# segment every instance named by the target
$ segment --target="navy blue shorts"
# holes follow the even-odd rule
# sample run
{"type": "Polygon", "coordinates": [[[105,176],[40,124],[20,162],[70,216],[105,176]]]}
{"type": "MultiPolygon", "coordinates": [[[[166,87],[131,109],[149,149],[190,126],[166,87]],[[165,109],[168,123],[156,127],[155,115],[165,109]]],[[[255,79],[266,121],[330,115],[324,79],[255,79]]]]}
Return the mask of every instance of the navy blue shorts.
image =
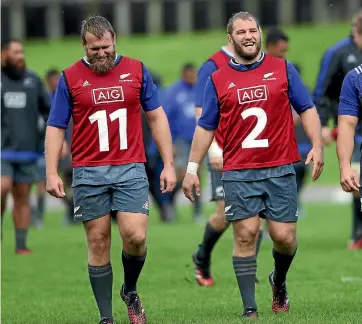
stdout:
{"type": "Polygon", "coordinates": [[[79,167],[73,168],[73,178],[74,220],[82,222],[102,217],[113,211],[118,211],[136,213],[149,214],[149,204],[148,197],[149,185],[144,164],[142,163],[133,163],[131,164],[112,166],[79,167]]]}
{"type": "Polygon", "coordinates": [[[222,180],[222,171],[213,169],[212,169],[210,165],[209,172],[210,177],[211,193],[211,201],[219,201],[224,200],[224,190],[222,180]]]}
{"type": "Polygon", "coordinates": [[[10,177],[15,184],[32,184],[37,183],[37,165],[36,161],[32,162],[22,162],[8,161],[1,159],[1,176],[10,177]]]}
{"type": "Polygon", "coordinates": [[[272,177],[260,180],[246,181],[237,181],[223,180],[223,184],[225,193],[225,213],[226,219],[230,222],[237,220],[250,218],[258,215],[261,217],[278,222],[296,222],[298,218],[297,207],[297,186],[295,174],[287,174],[277,177],[272,177]]]}

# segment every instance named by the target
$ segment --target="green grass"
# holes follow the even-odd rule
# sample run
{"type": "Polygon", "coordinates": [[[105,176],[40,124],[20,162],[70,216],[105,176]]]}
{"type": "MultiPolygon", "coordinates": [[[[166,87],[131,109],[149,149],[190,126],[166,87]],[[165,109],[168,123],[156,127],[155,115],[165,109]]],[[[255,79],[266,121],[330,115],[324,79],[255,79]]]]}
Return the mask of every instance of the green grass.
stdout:
{"type": "MultiPolygon", "coordinates": [[[[179,77],[181,64],[191,61],[199,65],[221,46],[226,43],[226,36],[224,31],[211,31],[213,32],[186,34],[168,35],[157,35],[144,37],[140,36],[129,38],[119,38],[116,45],[118,52],[141,60],[153,71],[159,73],[162,77],[165,85],[169,85],[179,77]]],[[[318,70],[321,57],[324,50],[348,34],[350,28],[349,24],[336,24],[332,25],[287,27],[286,30],[291,39],[288,59],[301,65],[303,72],[303,77],[310,88],[313,88],[318,70]]],[[[28,41],[25,46],[28,65],[42,76],[48,68],[55,67],[62,69],[70,65],[84,55],[79,39],[72,38],[59,41],[28,41]]],[[[318,183],[323,184],[337,184],[339,179],[337,162],[334,144],[326,152],[325,171],[318,183]]]]}
{"type": "MultiPolygon", "coordinates": [[[[361,277],[362,253],[346,251],[346,245],[350,228],[349,205],[305,205],[309,217],[299,220],[299,250],[287,279],[291,301],[291,313],[278,316],[271,313],[271,292],[266,278],[273,265],[270,240],[263,242],[259,259],[258,274],[262,284],[257,288],[257,299],[261,316],[259,323],[321,323],[361,323],[362,281],[342,283],[340,276],[361,277]]],[[[14,255],[13,228],[9,217],[5,218],[2,266],[2,324],[60,323],[81,324],[97,323],[98,315],[88,280],[87,267],[87,251],[82,227],[66,228],[61,227],[61,214],[51,213],[46,216],[46,228],[42,230],[31,230],[29,244],[34,251],[33,256],[18,256],[14,255]]],[[[241,302],[231,263],[232,236],[229,230],[217,245],[213,259],[213,272],[216,282],[215,288],[207,289],[199,288],[193,280],[193,269],[190,261],[192,253],[201,239],[202,227],[191,223],[190,207],[181,207],[179,211],[180,221],[174,225],[165,225],[158,222],[156,213],[152,212],[149,230],[148,257],[138,286],[150,323],[179,324],[200,324],[207,323],[224,324],[240,323],[241,302]]],[[[123,275],[120,255],[122,247],[115,226],[113,232],[112,258],[114,273],[114,308],[116,323],[127,323],[125,307],[118,295],[123,275]]]]}

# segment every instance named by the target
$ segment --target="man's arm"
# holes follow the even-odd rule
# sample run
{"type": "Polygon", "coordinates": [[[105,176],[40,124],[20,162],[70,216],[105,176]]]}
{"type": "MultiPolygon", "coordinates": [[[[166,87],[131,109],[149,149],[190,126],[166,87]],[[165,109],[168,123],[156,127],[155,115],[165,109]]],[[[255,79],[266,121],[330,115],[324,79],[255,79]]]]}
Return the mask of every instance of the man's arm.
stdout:
{"type": "Polygon", "coordinates": [[[152,134],[162,158],[165,167],[173,167],[173,156],[172,141],[171,134],[168,121],[165,113],[163,109],[160,104],[157,92],[157,88],[153,81],[150,73],[147,68],[143,64],[143,86],[141,96],[141,103],[150,127],[152,134]]]}
{"type": "Polygon", "coordinates": [[[63,146],[66,128],[67,128],[71,115],[72,108],[72,104],[67,86],[63,75],[61,75],[56,92],[53,99],[46,130],[45,147],[46,169],[48,175],[54,175],[58,173],[58,165],[63,146]]]}
{"type": "Polygon", "coordinates": [[[195,102],[195,113],[196,121],[198,121],[201,115],[202,111],[202,107],[204,99],[204,93],[206,84],[208,79],[217,69],[216,65],[211,61],[206,61],[200,68],[197,75],[197,80],[195,88],[196,95],[195,102]]]}
{"type": "Polygon", "coordinates": [[[313,146],[316,147],[322,147],[321,129],[321,125],[317,110],[312,101],[307,90],[294,66],[288,61],[287,66],[289,86],[289,96],[291,104],[294,109],[299,115],[304,129],[313,146]]]}
{"type": "Polygon", "coordinates": [[[323,127],[327,127],[329,119],[332,113],[331,109],[330,100],[330,89],[333,79],[338,72],[339,68],[339,55],[334,50],[330,49],[325,52],[321,61],[320,68],[315,88],[313,95],[313,99],[317,106],[320,117],[321,123],[323,127]]]}
{"type": "Polygon", "coordinates": [[[347,74],[343,82],[338,110],[338,125],[337,148],[337,153],[340,169],[350,166],[354,145],[354,140],[355,130],[357,126],[360,106],[360,102],[358,93],[354,83],[353,70],[347,74]]]}
{"type": "Polygon", "coordinates": [[[46,170],[47,175],[54,175],[58,174],[58,166],[60,157],[62,153],[65,135],[65,129],[55,127],[51,126],[46,126],[45,148],[46,170]]]}
{"type": "Polygon", "coordinates": [[[191,150],[189,158],[189,164],[194,163],[190,165],[199,165],[205,156],[213,140],[215,132],[218,126],[220,115],[219,105],[216,92],[213,84],[210,77],[209,77],[205,87],[204,99],[202,113],[197,125],[193,139],[191,150]]]}
{"type": "Polygon", "coordinates": [[[156,109],[151,110],[145,112],[152,134],[165,166],[173,166],[173,156],[172,141],[171,134],[168,121],[165,112],[161,106],[156,109]]]}
{"type": "Polygon", "coordinates": [[[198,171],[199,165],[206,154],[213,140],[215,132],[218,126],[220,115],[219,104],[214,86],[210,77],[206,84],[202,113],[195,130],[190,153],[188,166],[183,184],[183,189],[185,196],[192,202],[196,201],[193,195],[193,189],[195,189],[196,195],[200,195],[200,183],[198,177],[198,171]]]}

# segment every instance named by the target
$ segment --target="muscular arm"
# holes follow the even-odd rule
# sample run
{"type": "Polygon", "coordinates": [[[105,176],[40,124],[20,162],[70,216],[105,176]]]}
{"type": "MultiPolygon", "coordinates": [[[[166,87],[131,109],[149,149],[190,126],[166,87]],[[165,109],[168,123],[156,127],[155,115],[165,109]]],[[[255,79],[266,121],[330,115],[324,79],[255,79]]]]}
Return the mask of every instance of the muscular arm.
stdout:
{"type": "Polygon", "coordinates": [[[199,126],[196,126],[190,153],[189,157],[189,161],[192,162],[196,162],[194,163],[200,164],[207,152],[214,138],[215,131],[213,130],[208,130],[199,126]]]}
{"type": "Polygon", "coordinates": [[[173,165],[173,158],[172,141],[171,134],[168,121],[165,113],[162,107],[149,111],[145,112],[152,134],[162,158],[164,165],[173,165]]]}
{"type": "Polygon", "coordinates": [[[353,116],[343,115],[338,116],[338,125],[337,148],[337,156],[339,161],[339,165],[340,169],[350,165],[354,147],[354,140],[355,130],[358,122],[358,118],[353,116]]]}
{"type": "Polygon", "coordinates": [[[347,74],[343,82],[338,110],[338,125],[337,148],[337,153],[340,169],[350,165],[353,152],[355,130],[357,126],[360,106],[359,96],[356,88],[354,82],[353,70],[347,74]]]}
{"type": "Polygon", "coordinates": [[[189,158],[190,162],[200,163],[206,154],[210,146],[213,141],[216,129],[217,129],[220,116],[219,105],[215,89],[210,77],[208,79],[205,88],[205,92],[202,113],[200,118],[198,121],[198,126],[196,127],[189,158]]]}
{"type": "Polygon", "coordinates": [[[202,107],[197,107],[199,106],[195,107],[195,115],[196,121],[197,123],[199,119],[200,119],[202,111],[202,107]]]}
{"type": "Polygon", "coordinates": [[[65,137],[65,130],[67,129],[69,121],[71,117],[72,105],[68,89],[63,75],[61,75],[56,92],[53,99],[46,130],[45,147],[46,169],[48,174],[57,174],[59,159],[61,155],[65,137]]]}
{"type": "Polygon", "coordinates": [[[301,122],[306,133],[313,147],[322,147],[321,126],[321,125],[318,113],[315,107],[306,110],[302,113],[300,115],[301,122]]]}
{"type": "Polygon", "coordinates": [[[51,126],[46,126],[45,149],[46,171],[47,175],[58,174],[58,165],[62,150],[64,141],[65,133],[65,129],[55,127],[51,126]]]}

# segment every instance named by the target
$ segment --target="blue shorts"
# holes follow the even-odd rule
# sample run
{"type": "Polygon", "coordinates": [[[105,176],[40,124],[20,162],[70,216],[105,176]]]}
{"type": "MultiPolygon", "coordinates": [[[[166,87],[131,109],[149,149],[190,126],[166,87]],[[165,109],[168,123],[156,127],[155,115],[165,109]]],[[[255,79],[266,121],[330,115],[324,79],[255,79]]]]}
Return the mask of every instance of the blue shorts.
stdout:
{"type": "Polygon", "coordinates": [[[213,169],[210,164],[208,154],[207,156],[207,160],[209,175],[211,191],[211,201],[220,201],[224,200],[224,191],[222,179],[222,171],[213,169]]]}
{"type": "Polygon", "coordinates": [[[211,196],[211,201],[220,201],[224,200],[224,190],[222,180],[222,171],[213,169],[210,166],[209,171],[210,178],[211,196]]]}
{"type": "Polygon", "coordinates": [[[28,162],[10,161],[1,159],[1,176],[5,176],[11,178],[14,184],[33,184],[37,182],[37,166],[36,161],[28,162]]]}
{"type": "Polygon", "coordinates": [[[148,197],[149,185],[144,164],[142,163],[132,163],[127,165],[111,166],[79,167],[73,168],[73,180],[74,220],[82,222],[102,217],[113,211],[118,211],[136,213],[149,214],[149,204],[148,197]]]}
{"type": "Polygon", "coordinates": [[[241,181],[223,180],[225,196],[225,213],[226,219],[230,222],[237,220],[250,218],[258,215],[261,217],[278,222],[296,222],[298,218],[297,209],[297,186],[295,174],[288,173],[277,177],[271,177],[258,180],[246,181],[241,181]]]}

